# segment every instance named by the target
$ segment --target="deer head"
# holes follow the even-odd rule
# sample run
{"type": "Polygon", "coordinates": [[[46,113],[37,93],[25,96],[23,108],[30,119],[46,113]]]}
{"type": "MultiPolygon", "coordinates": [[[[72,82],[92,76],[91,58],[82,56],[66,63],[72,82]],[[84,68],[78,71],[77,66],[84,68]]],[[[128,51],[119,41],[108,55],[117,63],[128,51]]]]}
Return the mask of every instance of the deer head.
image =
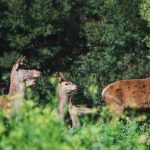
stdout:
{"type": "Polygon", "coordinates": [[[62,94],[66,94],[66,95],[72,92],[77,90],[77,85],[74,84],[70,81],[66,80],[62,72],[58,72],[57,75],[57,79],[59,83],[59,92],[60,90],[62,94]]]}
{"type": "Polygon", "coordinates": [[[36,82],[36,78],[41,76],[41,72],[37,70],[33,69],[30,69],[26,68],[26,67],[23,62],[25,58],[26,57],[23,57],[19,58],[15,64],[13,66],[10,77],[11,81],[10,88],[10,93],[12,93],[19,92],[19,88],[20,84],[22,86],[24,83],[25,87],[28,87],[34,85],[36,82]]]}

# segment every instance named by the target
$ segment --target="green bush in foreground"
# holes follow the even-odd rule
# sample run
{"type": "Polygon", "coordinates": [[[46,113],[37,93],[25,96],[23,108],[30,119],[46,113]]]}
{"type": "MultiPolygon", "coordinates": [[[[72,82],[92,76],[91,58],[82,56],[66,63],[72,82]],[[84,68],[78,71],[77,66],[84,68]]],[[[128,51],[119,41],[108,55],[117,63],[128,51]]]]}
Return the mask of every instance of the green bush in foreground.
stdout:
{"type": "Polygon", "coordinates": [[[119,121],[114,117],[111,116],[105,108],[101,111],[100,116],[98,120],[94,122],[87,119],[86,120],[81,127],[75,128],[76,129],[69,128],[62,124],[56,111],[51,109],[47,106],[43,108],[36,107],[34,103],[29,100],[22,109],[22,110],[16,119],[9,119],[4,121],[3,117],[1,115],[0,130],[0,149],[3,150],[64,150],[100,150],[98,149],[107,150],[107,149],[114,150],[140,150],[147,149],[150,144],[150,127],[145,122],[140,126],[138,121],[139,117],[134,119],[123,119],[119,121]]]}

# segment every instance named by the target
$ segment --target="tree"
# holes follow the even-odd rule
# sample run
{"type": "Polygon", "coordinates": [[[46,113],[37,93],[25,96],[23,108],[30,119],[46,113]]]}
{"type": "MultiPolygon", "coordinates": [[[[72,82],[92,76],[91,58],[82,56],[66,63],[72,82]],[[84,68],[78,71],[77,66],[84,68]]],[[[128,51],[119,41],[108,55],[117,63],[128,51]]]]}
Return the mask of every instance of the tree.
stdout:
{"type": "Polygon", "coordinates": [[[85,94],[92,99],[96,98],[96,103],[100,98],[100,92],[107,84],[121,79],[140,78],[148,77],[150,68],[149,61],[147,57],[148,52],[146,49],[145,44],[143,40],[145,36],[145,24],[141,18],[139,14],[139,1],[136,0],[132,1],[107,0],[103,1],[89,0],[83,10],[82,19],[84,23],[82,27],[86,40],[86,45],[84,48],[88,49],[87,53],[76,58],[76,59],[71,67],[72,76],[73,74],[76,78],[76,82],[85,88],[85,94]]]}
{"type": "Polygon", "coordinates": [[[39,99],[48,99],[47,96],[55,90],[49,81],[49,75],[53,74],[57,70],[67,72],[68,77],[78,84],[83,88],[83,95],[87,98],[99,104],[100,92],[104,86],[111,82],[121,79],[138,78],[143,78],[149,76],[149,67],[148,52],[145,45],[144,38],[146,34],[146,26],[139,13],[139,8],[141,1],[135,0],[131,1],[109,0],[103,0],[99,1],[95,0],[86,0],[82,1],[78,0],[74,1],[66,0],[31,0],[2,0],[0,3],[0,38],[1,42],[0,65],[0,70],[3,71],[2,78],[8,81],[8,73],[10,70],[12,65],[21,54],[27,56],[29,64],[42,70],[46,75],[40,82],[40,86],[36,88],[37,95],[39,94],[39,99]]]}

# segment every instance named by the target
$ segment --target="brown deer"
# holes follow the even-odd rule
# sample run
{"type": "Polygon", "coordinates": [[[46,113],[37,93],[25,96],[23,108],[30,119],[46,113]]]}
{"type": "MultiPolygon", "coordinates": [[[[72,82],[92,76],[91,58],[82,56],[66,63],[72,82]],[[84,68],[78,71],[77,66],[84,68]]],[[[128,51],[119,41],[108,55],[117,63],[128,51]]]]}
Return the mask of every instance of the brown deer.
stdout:
{"type": "Polygon", "coordinates": [[[9,94],[0,98],[0,109],[5,112],[11,114],[15,114],[18,110],[19,109],[22,102],[24,98],[25,94],[26,87],[32,86],[32,85],[36,84],[36,78],[41,76],[41,72],[34,69],[25,69],[25,67],[23,63],[23,61],[25,58],[26,57],[22,57],[17,60],[17,61],[13,66],[10,76],[10,83],[9,94]]]}
{"type": "Polygon", "coordinates": [[[110,109],[118,115],[121,115],[123,112],[125,108],[133,108],[133,107],[137,109],[150,109],[150,78],[145,78],[147,79],[140,79],[124,80],[118,81],[110,84],[105,88],[104,88],[102,92],[102,96],[108,105],[110,109]]]}
{"type": "Polygon", "coordinates": [[[57,74],[58,86],[58,111],[62,120],[64,121],[65,109],[66,108],[68,107],[69,114],[72,122],[72,127],[75,127],[80,125],[80,122],[78,116],[79,115],[91,113],[93,112],[93,109],[85,107],[78,106],[73,104],[72,101],[72,99],[68,94],[72,92],[77,90],[77,85],[74,84],[70,81],[66,80],[62,72],[58,72],[57,74]]]}

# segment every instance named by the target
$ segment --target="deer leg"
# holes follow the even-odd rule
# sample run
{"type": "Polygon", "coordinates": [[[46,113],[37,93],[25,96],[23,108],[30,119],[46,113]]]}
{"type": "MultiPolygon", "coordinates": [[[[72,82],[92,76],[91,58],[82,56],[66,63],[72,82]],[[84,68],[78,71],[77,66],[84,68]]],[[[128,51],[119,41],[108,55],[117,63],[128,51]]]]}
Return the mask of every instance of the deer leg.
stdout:
{"type": "Polygon", "coordinates": [[[116,114],[117,116],[121,116],[122,112],[123,114],[124,106],[123,105],[119,105],[115,103],[114,103],[110,105],[109,106],[110,110],[116,114]]]}
{"type": "Polygon", "coordinates": [[[79,126],[80,124],[80,122],[78,116],[78,111],[76,107],[77,106],[75,106],[71,104],[69,107],[69,112],[72,123],[72,126],[73,128],[79,126]]]}
{"type": "Polygon", "coordinates": [[[64,123],[65,110],[65,109],[64,105],[59,105],[58,108],[58,110],[60,117],[64,123]]]}
{"type": "Polygon", "coordinates": [[[114,113],[119,116],[123,113],[124,108],[122,95],[120,90],[120,93],[114,96],[110,94],[111,95],[107,94],[105,97],[105,100],[107,103],[109,107],[112,112],[116,112],[114,113]]]}
{"type": "Polygon", "coordinates": [[[86,107],[81,107],[83,106],[79,107],[81,106],[75,108],[77,108],[77,114],[80,115],[85,114],[89,114],[93,112],[93,109],[86,107]]]}

